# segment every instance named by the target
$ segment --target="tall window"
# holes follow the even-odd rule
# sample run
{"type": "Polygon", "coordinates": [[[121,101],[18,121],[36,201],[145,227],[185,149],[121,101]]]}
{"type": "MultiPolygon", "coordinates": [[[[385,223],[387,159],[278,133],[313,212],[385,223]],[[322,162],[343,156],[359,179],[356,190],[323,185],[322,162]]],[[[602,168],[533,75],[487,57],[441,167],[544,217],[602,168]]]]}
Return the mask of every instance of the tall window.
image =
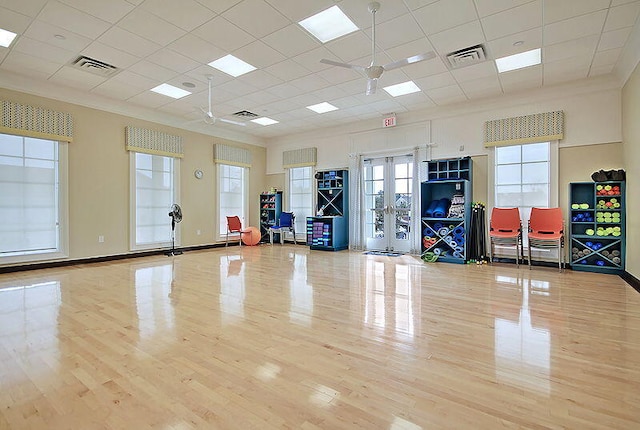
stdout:
{"type": "Polygon", "coordinates": [[[312,182],[313,166],[307,166],[305,167],[297,167],[289,169],[289,197],[288,195],[289,211],[294,213],[296,217],[295,228],[296,232],[303,234],[306,230],[306,218],[313,215],[313,191],[312,182]]]}
{"type": "Polygon", "coordinates": [[[246,177],[248,168],[224,164],[218,164],[219,202],[219,234],[224,235],[227,231],[227,227],[226,216],[239,216],[243,221],[243,226],[247,226],[246,219],[246,202],[247,182],[246,177]]]}
{"type": "Polygon", "coordinates": [[[66,176],[61,169],[61,159],[66,158],[66,145],[55,141],[19,136],[0,134],[0,220],[0,258],[18,261],[25,261],[45,258],[64,252],[62,231],[64,223],[62,219],[62,207],[61,202],[66,183],[61,182],[61,178],[66,176]]]}
{"type": "Polygon", "coordinates": [[[134,182],[135,194],[135,221],[134,248],[147,248],[161,246],[169,243],[172,237],[171,220],[168,214],[173,203],[177,203],[177,176],[176,171],[177,163],[173,157],[132,152],[135,173],[132,177],[134,182]]]}
{"type": "Polygon", "coordinates": [[[531,207],[549,207],[551,203],[551,151],[549,142],[541,143],[496,147],[495,152],[495,197],[494,201],[496,207],[519,207],[521,214],[524,229],[527,226],[531,207]]]}

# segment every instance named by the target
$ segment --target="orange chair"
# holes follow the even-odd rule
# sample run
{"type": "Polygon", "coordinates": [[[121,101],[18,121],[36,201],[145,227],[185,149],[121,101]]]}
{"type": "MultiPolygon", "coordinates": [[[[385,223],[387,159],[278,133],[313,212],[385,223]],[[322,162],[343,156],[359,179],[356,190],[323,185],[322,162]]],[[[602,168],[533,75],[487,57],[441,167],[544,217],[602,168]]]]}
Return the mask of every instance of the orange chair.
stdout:
{"type": "Polygon", "coordinates": [[[516,263],[518,267],[521,257],[524,261],[522,234],[522,226],[520,216],[519,208],[493,208],[490,223],[490,261],[493,262],[494,245],[507,246],[514,246],[516,250],[516,263]]]}
{"type": "Polygon", "coordinates": [[[237,216],[227,216],[227,223],[226,246],[228,246],[229,233],[239,233],[239,245],[242,246],[242,237],[243,233],[247,233],[251,231],[248,229],[243,229],[240,218],[237,216]]]}
{"type": "Polygon", "coordinates": [[[531,268],[531,248],[546,249],[558,248],[558,260],[559,268],[561,271],[565,263],[564,250],[564,221],[561,208],[539,208],[533,207],[531,211],[529,222],[528,235],[529,268],[531,268]]]}

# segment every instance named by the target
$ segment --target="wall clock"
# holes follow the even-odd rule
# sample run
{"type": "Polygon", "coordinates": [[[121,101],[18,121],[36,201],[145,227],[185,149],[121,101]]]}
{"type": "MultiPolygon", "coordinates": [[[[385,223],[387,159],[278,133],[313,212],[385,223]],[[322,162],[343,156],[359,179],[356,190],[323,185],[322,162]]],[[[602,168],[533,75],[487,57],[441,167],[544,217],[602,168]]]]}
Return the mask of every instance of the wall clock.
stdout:
{"type": "Polygon", "coordinates": [[[202,179],[203,175],[203,171],[199,169],[196,169],[194,172],[194,176],[198,179],[202,179]]]}

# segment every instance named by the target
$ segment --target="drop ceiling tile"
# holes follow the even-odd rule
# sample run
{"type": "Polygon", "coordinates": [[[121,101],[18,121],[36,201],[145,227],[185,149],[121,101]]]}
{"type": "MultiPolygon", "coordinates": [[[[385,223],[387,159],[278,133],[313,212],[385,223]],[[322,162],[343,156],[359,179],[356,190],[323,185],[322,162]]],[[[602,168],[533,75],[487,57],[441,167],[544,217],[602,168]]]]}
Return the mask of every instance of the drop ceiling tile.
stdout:
{"type": "Polygon", "coordinates": [[[291,59],[299,64],[309,70],[314,72],[334,66],[332,66],[319,62],[322,58],[331,59],[337,61],[344,61],[340,58],[336,58],[336,56],[326,48],[322,46],[294,57],[291,59]]]}
{"type": "Polygon", "coordinates": [[[200,38],[191,34],[187,34],[168,45],[168,48],[176,52],[186,56],[199,63],[206,64],[228,54],[227,52],[200,38]]]}
{"type": "Polygon", "coordinates": [[[190,92],[193,94],[200,93],[208,93],[208,83],[206,79],[200,80],[194,79],[193,77],[186,75],[180,75],[172,78],[166,81],[165,82],[178,88],[180,88],[190,92]],[[191,88],[184,85],[184,83],[190,83],[195,85],[195,87],[191,88]]]}
{"type": "Polygon", "coordinates": [[[73,88],[87,91],[106,81],[106,78],[87,72],[66,66],[61,68],[48,79],[52,82],[73,88]]]}
{"type": "Polygon", "coordinates": [[[111,26],[108,22],[94,17],[88,14],[56,1],[49,1],[38,16],[38,19],[61,27],[73,32],[92,39],[96,38],[107,30],[111,26]]]}
{"type": "Polygon", "coordinates": [[[526,88],[541,87],[542,85],[543,69],[543,64],[498,74],[498,77],[505,92],[508,88],[509,91],[517,90],[519,85],[524,82],[530,85],[526,88]]]}
{"type": "Polygon", "coordinates": [[[604,31],[611,31],[627,27],[631,27],[635,24],[640,11],[640,2],[636,2],[613,8],[610,10],[606,20],[604,31]]]}
{"type": "Polygon", "coordinates": [[[2,62],[1,67],[3,69],[41,79],[46,79],[61,68],[60,64],[52,62],[13,50],[11,51],[7,50],[7,54],[2,62]]]}
{"type": "Polygon", "coordinates": [[[619,5],[635,2],[639,1],[637,0],[613,0],[611,3],[611,7],[612,7],[621,6],[619,5]]]}
{"type": "Polygon", "coordinates": [[[281,98],[270,93],[266,91],[259,91],[248,95],[254,100],[254,106],[259,106],[281,100],[281,98]]]}
{"type": "Polygon", "coordinates": [[[448,68],[440,57],[436,57],[436,58],[429,60],[424,61],[407,66],[402,68],[406,75],[412,79],[416,79],[424,77],[443,73],[448,72],[448,68]]]}
{"type": "Polygon", "coordinates": [[[183,36],[186,32],[182,29],[147,11],[141,8],[137,8],[129,14],[118,23],[118,26],[127,30],[144,38],[159,44],[165,46],[183,36]]]}
{"type": "Polygon", "coordinates": [[[343,83],[337,85],[338,88],[341,89],[346,96],[356,96],[364,93],[366,89],[366,80],[362,77],[343,83]]]}
{"type": "Polygon", "coordinates": [[[426,35],[431,35],[478,19],[475,6],[472,0],[442,0],[421,8],[414,11],[414,16],[426,35]]]}
{"type": "Polygon", "coordinates": [[[3,59],[6,57],[10,50],[4,47],[0,47],[0,64],[1,64],[3,59]]]}
{"type": "Polygon", "coordinates": [[[542,66],[539,69],[539,76],[532,78],[528,80],[519,78],[515,81],[507,80],[506,82],[501,78],[502,86],[504,93],[515,93],[537,88],[541,88],[543,80],[542,77],[542,66]]]}
{"type": "Polygon", "coordinates": [[[504,37],[513,34],[522,32],[542,25],[542,0],[538,0],[483,18],[481,21],[484,32],[488,40],[492,40],[504,37]]]}
{"type": "Polygon", "coordinates": [[[333,100],[342,98],[344,95],[343,91],[338,88],[338,87],[334,85],[329,85],[331,86],[314,91],[314,95],[320,100],[320,102],[333,100]]]}
{"type": "Polygon", "coordinates": [[[459,85],[451,85],[449,86],[432,89],[426,91],[427,95],[437,104],[440,104],[440,101],[447,101],[453,99],[460,99],[458,98],[467,99],[459,85]]]}
{"type": "Polygon", "coordinates": [[[321,76],[325,80],[334,85],[349,81],[364,76],[355,70],[341,67],[333,67],[319,71],[315,74],[321,76]]]}
{"type": "Polygon", "coordinates": [[[82,55],[86,55],[94,59],[111,64],[119,68],[126,68],[132,65],[138,61],[138,58],[132,55],[99,42],[94,42],[82,51],[82,55]]]}
{"type": "Polygon", "coordinates": [[[531,1],[532,0],[475,0],[478,11],[479,17],[484,17],[498,13],[521,5],[531,1]]]}
{"type": "Polygon", "coordinates": [[[200,82],[208,82],[208,76],[211,76],[214,86],[227,82],[236,78],[233,77],[225,73],[211,67],[207,65],[202,65],[185,73],[185,75],[196,80],[200,82]]]}
{"type": "Polygon", "coordinates": [[[210,20],[216,15],[214,12],[198,3],[194,0],[182,0],[178,1],[170,0],[146,0],[141,7],[163,19],[177,26],[186,31],[190,31],[210,20]]]}
{"type": "Polygon", "coordinates": [[[0,0],[0,7],[4,8],[9,9],[15,12],[32,17],[36,17],[48,0],[32,0],[28,1],[22,0],[0,0]]]}
{"type": "Polygon", "coordinates": [[[311,71],[292,60],[286,60],[265,68],[265,71],[280,79],[284,81],[288,81],[294,79],[307,75],[311,73],[311,71]]]}
{"type": "MultiPolygon", "coordinates": [[[[352,21],[360,29],[366,29],[371,27],[372,21],[372,15],[368,10],[368,1],[340,1],[338,4],[340,8],[352,21]]],[[[387,21],[409,12],[403,1],[388,1],[379,3],[382,5],[376,14],[376,25],[380,24],[387,21]]]]}
{"type": "Polygon", "coordinates": [[[24,36],[70,51],[79,52],[91,43],[91,39],[84,37],[61,28],[38,20],[34,20],[25,33],[24,36]],[[63,40],[56,38],[55,35],[62,35],[65,39],[63,40]]]}
{"type": "Polygon", "coordinates": [[[173,99],[167,96],[164,96],[150,91],[146,91],[128,99],[128,101],[134,104],[150,108],[158,108],[171,102],[173,99]]]}
{"type": "Polygon", "coordinates": [[[213,11],[218,14],[220,14],[231,8],[243,0],[196,0],[197,2],[213,11]]]}
{"type": "Polygon", "coordinates": [[[391,61],[396,61],[417,55],[434,51],[433,47],[427,38],[421,37],[417,39],[385,50],[384,52],[389,56],[391,61]]]}
{"type": "Polygon", "coordinates": [[[495,61],[489,60],[485,61],[485,62],[457,69],[452,70],[451,73],[458,82],[463,82],[468,81],[475,80],[492,76],[495,77],[497,74],[497,69],[495,65],[495,61]]]}
{"type": "Polygon", "coordinates": [[[102,0],[60,0],[62,3],[87,13],[95,17],[114,24],[135,8],[135,6],[123,0],[110,0],[106,1],[102,0]]]}
{"type": "Polygon", "coordinates": [[[616,65],[612,64],[607,65],[595,66],[594,66],[590,69],[589,76],[590,77],[608,74],[613,72],[614,66],[616,65]]]}
{"type": "Polygon", "coordinates": [[[290,0],[266,0],[273,8],[278,10],[280,13],[294,22],[298,22],[306,18],[333,6],[334,2],[331,0],[316,0],[309,2],[310,1],[290,0]]]}
{"type": "Polygon", "coordinates": [[[275,95],[286,98],[293,97],[299,94],[300,90],[296,87],[290,84],[285,82],[285,83],[266,89],[266,91],[275,95]]]}
{"type": "Polygon", "coordinates": [[[111,79],[93,88],[90,92],[98,94],[111,98],[121,100],[126,100],[142,92],[140,89],[129,85],[127,83],[114,80],[111,79]]]}
{"type": "Polygon", "coordinates": [[[59,48],[55,46],[22,36],[17,41],[13,46],[13,50],[52,62],[61,66],[62,65],[76,58],[76,54],[74,52],[59,48]]]}
{"type": "Polygon", "coordinates": [[[542,47],[542,28],[538,27],[530,30],[514,34],[490,41],[485,44],[489,58],[494,59],[542,47]],[[524,43],[514,46],[514,43],[522,41],[524,43]]]}
{"type": "Polygon", "coordinates": [[[115,81],[119,82],[124,83],[131,87],[138,88],[140,92],[149,90],[160,84],[162,82],[155,79],[132,72],[128,70],[124,70],[108,80],[111,81],[115,81]]]}
{"type": "Polygon", "coordinates": [[[619,58],[622,51],[621,47],[616,49],[614,49],[603,51],[597,52],[594,56],[592,64],[592,69],[595,67],[599,67],[607,65],[615,65],[619,58]]]}
{"type": "Polygon", "coordinates": [[[583,78],[587,78],[592,58],[592,55],[583,55],[559,61],[544,64],[544,85],[555,84],[583,78]]]}
{"type": "Polygon", "coordinates": [[[343,97],[328,99],[329,102],[337,107],[342,110],[355,106],[359,105],[360,101],[356,97],[350,96],[345,97],[343,92],[343,97]]]}
{"type": "Polygon", "coordinates": [[[440,0],[405,0],[404,2],[410,10],[416,10],[421,8],[430,4],[436,3],[436,2],[440,0]]]}
{"type": "MultiPolygon", "coordinates": [[[[424,35],[421,29],[411,14],[405,14],[376,26],[376,43],[378,47],[386,50],[395,47],[400,46],[418,39],[425,41],[424,35]]],[[[370,39],[372,36],[371,29],[364,31],[370,39]]]]}
{"type": "Polygon", "coordinates": [[[552,1],[546,0],[545,3],[544,18],[544,22],[548,24],[556,22],[605,9],[609,6],[609,0],[564,0],[560,1],[550,0],[552,1]]]}
{"type": "Polygon", "coordinates": [[[435,106],[433,102],[423,91],[402,96],[400,100],[395,100],[399,103],[407,110],[413,110],[424,109],[435,106]]]}
{"type": "Polygon", "coordinates": [[[263,70],[258,69],[250,73],[241,76],[237,78],[240,82],[245,82],[256,88],[263,89],[272,87],[283,83],[284,81],[282,79],[278,78],[263,70]]]}
{"type": "Polygon", "coordinates": [[[289,24],[289,20],[263,0],[244,0],[222,14],[223,17],[236,25],[253,36],[259,39],[284,27],[289,24]]]}
{"type": "Polygon", "coordinates": [[[145,57],[160,49],[161,46],[144,38],[116,26],[113,26],[97,39],[99,41],[114,48],[120,49],[130,54],[140,57],[145,57]]]}
{"type": "Polygon", "coordinates": [[[558,22],[544,26],[544,44],[550,45],[599,33],[604,23],[607,13],[606,10],[584,15],[558,22]]]}
{"type": "Polygon", "coordinates": [[[21,34],[25,32],[31,22],[31,18],[27,16],[2,7],[0,7],[0,28],[13,32],[17,34],[21,34]]]}
{"type": "Polygon", "coordinates": [[[228,52],[231,52],[256,40],[253,36],[238,27],[219,15],[196,29],[191,33],[228,52]]]}
{"type": "Polygon", "coordinates": [[[261,41],[257,40],[237,50],[233,51],[233,55],[252,65],[257,68],[264,68],[285,60],[285,56],[270,47],[261,41]]]}
{"type": "Polygon", "coordinates": [[[502,88],[498,76],[494,74],[494,75],[481,78],[460,83],[460,86],[468,98],[479,98],[501,94],[502,92],[502,88]]]}
{"type": "Polygon", "coordinates": [[[321,45],[318,41],[313,38],[297,24],[291,24],[261,39],[272,48],[278,51],[288,57],[291,57],[316,48],[321,45]]]}
{"type": "Polygon", "coordinates": [[[479,21],[472,21],[472,22],[432,35],[429,38],[434,47],[440,55],[445,55],[451,52],[479,44],[484,42],[485,38],[479,21]]]}
{"type": "Polygon", "coordinates": [[[597,49],[599,51],[603,51],[618,48],[620,48],[624,46],[628,38],[632,28],[625,28],[621,29],[603,33],[601,36],[600,42],[597,49]]]}
{"type": "Polygon", "coordinates": [[[146,60],[141,60],[128,68],[128,70],[141,75],[146,76],[152,79],[162,82],[166,82],[170,79],[174,78],[178,74],[174,71],[150,62],[146,60]]]}
{"type": "Polygon", "coordinates": [[[599,41],[599,35],[596,34],[578,39],[574,39],[569,41],[547,46],[543,50],[543,58],[545,63],[557,61],[568,58],[585,55],[593,56],[599,41]]]}
{"type": "Polygon", "coordinates": [[[325,88],[331,85],[330,83],[318,74],[309,75],[289,81],[289,84],[294,87],[298,88],[298,94],[306,92],[314,91],[320,89],[325,88]]]}
{"type": "Polygon", "coordinates": [[[350,62],[362,57],[365,56],[371,57],[371,40],[362,31],[358,31],[327,43],[325,45],[334,56],[336,56],[346,62],[350,62]]]}
{"type": "Polygon", "coordinates": [[[246,82],[242,82],[236,79],[217,86],[216,88],[225,91],[227,91],[232,94],[236,97],[241,96],[255,92],[257,88],[251,85],[246,82]]]}
{"type": "Polygon", "coordinates": [[[201,65],[197,62],[192,60],[187,57],[169,49],[165,48],[158,51],[147,57],[147,60],[151,62],[175,71],[179,73],[183,73],[193,69],[201,65]]]}
{"type": "Polygon", "coordinates": [[[446,87],[458,84],[450,72],[445,72],[413,80],[423,91],[427,91],[432,89],[446,87]]]}

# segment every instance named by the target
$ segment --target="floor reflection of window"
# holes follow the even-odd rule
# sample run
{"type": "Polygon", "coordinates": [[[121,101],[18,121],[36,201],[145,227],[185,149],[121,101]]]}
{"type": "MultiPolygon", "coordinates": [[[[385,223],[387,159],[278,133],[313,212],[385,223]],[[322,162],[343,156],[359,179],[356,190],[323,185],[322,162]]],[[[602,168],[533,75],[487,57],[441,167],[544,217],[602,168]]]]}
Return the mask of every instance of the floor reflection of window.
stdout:
{"type": "Polygon", "coordinates": [[[221,324],[226,325],[235,324],[244,319],[245,283],[245,269],[243,264],[238,264],[241,260],[241,256],[237,255],[220,256],[220,306],[221,324]],[[228,277],[227,274],[233,274],[228,277]]]}
{"type": "Polygon", "coordinates": [[[313,311],[313,286],[307,283],[307,276],[306,255],[301,255],[293,254],[293,260],[294,269],[290,285],[290,307],[289,316],[291,322],[307,326],[311,326],[313,311]]]}
{"type": "Polygon", "coordinates": [[[384,263],[372,260],[368,260],[366,264],[365,293],[365,324],[372,325],[382,328],[385,328],[385,282],[384,263]]]}
{"type": "Polygon", "coordinates": [[[174,333],[175,325],[175,321],[174,312],[170,297],[171,291],[171,285],[173,277],[173,269],[171,264],[140,268],[136,269],[135,275],[136,306],[138,315],[139,337],[141,341],[147,340],[159,335],[164,336],[174,333]]]}
{"type": "Polygon", "coordinates": [[[399,332],[410,335],[414,335],[414,323],[412,301],[410,273],[411,269],[409,265],[396,265],[395,292],[395,312],[395,323],[396,332],[399,332]]]}
{"type": "Polygon", "coordinates": [[[548,282],[506,277],[496,277],[497,282],[521,285],[522,297],[520,312],[517,321],[500,318],[495,318],[495,349],[496,375],[498,379],[523,388],[534,389],[545,393],[549,393],[550,353],[551,334],[547,328],[532,326],[531,312],[529,305],[529,298],[530,294],[548,293],[549,287],[548,282]]]}

